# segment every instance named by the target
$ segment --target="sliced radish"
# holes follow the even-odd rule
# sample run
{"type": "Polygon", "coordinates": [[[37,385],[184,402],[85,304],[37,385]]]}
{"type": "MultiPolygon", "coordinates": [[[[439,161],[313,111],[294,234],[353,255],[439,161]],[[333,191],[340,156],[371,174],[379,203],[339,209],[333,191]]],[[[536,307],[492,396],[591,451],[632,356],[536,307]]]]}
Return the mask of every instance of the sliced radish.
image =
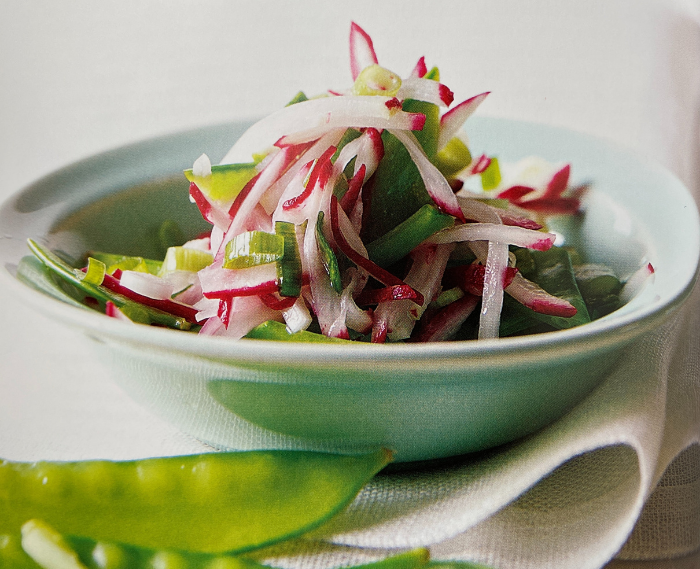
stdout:
{"type": "Polygon", "coordinates": [[[401,141],[405,147],[419,171],[425,185],[427,191],[439,209],[463,221],[465,220],[454,193],[444,176],[428,158],[412,132],[390,130],[391,134],[401,141]]]}
{"type": "Polygon", "coordinates": [[[473,312],[479,301],[479,297],[468,294],[442,308],[435,314],[430,319],[411,340],[414,342],[426,342],[445,341],[451,339],[458,331],[462,325],[473,312]]]}
{"type": "Polygon", "coordinates": [[[362,70],[371,65],[378,64],[378,60],[373,45],[371,37],[358,25],[354,21],[351,24],[349,39],[350,61],[351,74],[354,82],[357,78],[362,70]]]}
{"type": "Polygon", "coordinates": [[[415,77],[410,77],[403,81],[401,86],[396,96],[400,99],[414,99],[431,103],[440,106],[449,107],[454,99],[454,93],[445,85],[433,80],[415,77]]]}
{"type": "Polygon", "coordinates": [[[175,291],[172,283],[157,276],[147,273],[128,270],[123,270],[120,279],[120,284],[138,294],[157,300],[162,300],[169,299],[175,291]]]}
{"type": "Polygon", "coordinates": [[[425,115],[418,113],[408,113],[393,105],[394,98],[379,96],[348,96],[326,97],[301,102],[279,110],[251,126],[232,147],[223,159],[222,163],[246,162],[250,160],[251,155],[267,148],[271,143],[285,137],[286,144],[295,144],[315,140],[331,129],[345,127],[407,130],[421,130],[425,123],[425,115]]]}
{"type": "Polygon", "coordinates": [[[577,313],[577,309],[570,303],[566,300],[562,299],[550,294],[533,282],[528,280],[519,273],[515,275],[511,284],[506,288],[506,292],[516,300],[536,312],[554,316],[571,317],[577,313]]]}
{"type": "Polygon", "coordinates": [[[653,282],[655,271],[651,263],[647,263],[631,275],[625,282],[620,292],[620,300],[624,305],[634,298],[645,287],[648,282],[653,282]]]}
{"type": "Polygon", "coordinates": [[[484,100],[488,96],[490,92],[485,92],[468,99],[457,105],[450,110],[443,114],[440,120],[440,131],[438,139],[438,149],[442,149],[457,133],[463,126],[466,121],[475,111],[484,100]]]}
{"type": "Polygon", "coordinates": [[[466,241],[494,241],[542,251],[546,251],[552,247],[556,238],[555,234],[532,230],[517,226],[489,223],[466,223],[442,230],[429,238],[424,242],[432,244],[466,241]]]}
{"type": "Polygon", "coordinates": [[[509,258],[508,251],[508,244],[489,240],[487,261],[485,267],[481,309],[478,335],[478,339],[490,339],[497,338],[499,334],[500,318],[503,303],[504,285],[509,258]]]}
{"type": "Polygon", "coordinates": [[[247,296],[278,292],[276,263],[269,263],[243,269],[227,269],[214,265],[205,268],[198,273],[203,293],[206,298],[212,298],[221,299],[230,296],[247,296]]]}
{"type": "Polygon", "coordinates": [[[427,74],[428,70],[425,61],[425,57],[422,56],[418,61],[415,66],[411,73],[411,77],[415,77],[422,78],[427,74]]]}

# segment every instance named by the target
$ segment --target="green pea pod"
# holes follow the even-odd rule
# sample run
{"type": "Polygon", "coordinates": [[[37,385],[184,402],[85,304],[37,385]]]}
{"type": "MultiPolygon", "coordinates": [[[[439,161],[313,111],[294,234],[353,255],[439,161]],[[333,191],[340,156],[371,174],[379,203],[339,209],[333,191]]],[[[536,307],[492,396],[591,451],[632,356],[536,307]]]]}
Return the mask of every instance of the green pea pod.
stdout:
{"type": "MultiPolygon", "coordinates": [[[[419,171],[403,144],[387,131],[383,131],[382,136],[385,151],[384,156],[368,184],[369,202],[365,216],[363,240],[368,243],[374,241],[407,219],[425,205],[434,203],[426,190],[419,171]]],[[[436,158],[439,127],[439,111],[436,105],[408,99],[404,101],[403,110],[425,113],[426,119],[423,129],[414,133],[431,161],[436,158]]]]}
{"type": "MultiPolygon", "coordinates": [[[[172,550],[161,550],[71,536],[63,536],[43,521],[31,520],[22,526],[23,542],[34,558],[49,558],[49,563],[42,563],[43,569],[65,569],[66,564],[61,565],[53,563],[53,559],[64,559],[76,569],[152,569],[156,567],[164,569],[265,569],[269,568],[251,559],[227,554],[211,554],[172,550]]],[[[353,569],[417,569],[426,565],[430,559],[427,549],[419,548],[380,561],[354,567],[353,569]]]]}
{"type": "MultiPolygon", "coordinates": [[[[102,286],[87,283],[76,276],[74,269],[55,254],[29,238],[28,245],[31,250],[47,269],[86,295],[104,304],[108,301],[112,302],[119,308],[127,307],[127,311],[146,313],[151,323],[178,329],[189,330],[192,325],[182,317],[177,317],[157,309],[137,303],[102,286]]],[[[38,277],[37,273],[32,271],[21,273],[18,269],[18,276],[36,288],[60,298],[62,295],[52,293],[49,277],[45,277],[41,283],[35,283],[23,277],[38,277]]],[[[75,293],[71,297],[76,298],[75,293]]]]}
{"type": "Polygon", "coordinates": [[[326,239],[322,229],[324,217],[323,211],[319,211],[317,221],[315,228],[319,252],[325,269],[328,275],[332,286],[337,293],[342,293],[342,280],[337,258],[332,248],[326,239]]]}
{"type": "Polygon", "coordinates": [[[382,267],[387,267],[403,258],[419,244],[433,234],[454,224],[454,220],[452,216],[441,213],[433,205],[425,205],[410,217],[382,236],[367,245],[368,257],[382,267]]]}
{"type": "Polygon", "coordinates": [[[472,562],[454,561],[432,561],[426,566],[430,569],[494,569],[490,566],[488,566],[481,564],[472,562]]]}
{"type": "Polygon", "coordinates": [[[62,534],[88,536],[96,540],[114,541],[152,548],[173,548],[210,553],[247,551],[301,534],[320,525],[347,505],[365,483],[391,460],[391,453],[384,449],[362,455],[338,455],[323,453],[287,451],[260,451],[208,454],[118,462],[106,461],[20,463],[5,461],[0,463],[0,533],[13,533],[27,520],[35,518],[44,520],[62,534]]]}
{"type": "Polygon", "coordinates": [[[559,247],[553,247],[547,251],[530,251],[536,267],[533,280],[546,291],[553,295],[568,301],[577,309],[577,314],[569,318],[536,313],[532,315],[539,320],[558,329],[569,328],[590,322],[590,317],[584,300],[577,285],[568,251],[559,247]]]}
{"type": "Polygon", "coordinates": [[[263,323],[252,329],[245,337],[251,339],[259,339],[298,342],[315,343],[346,343],[351,341],[340,338],[329,337],[325,335],[304,330],[293,333],[288,331],[284,323],[270,320],[263,323]]]}
{"type": "Polygon", "coordinates": [[[42,569],[22,548],[21,539],[19,535],[19,528],[16,528],[17,534],[0,534],[0,567],[4,568],[21,569],[42,569]]]}

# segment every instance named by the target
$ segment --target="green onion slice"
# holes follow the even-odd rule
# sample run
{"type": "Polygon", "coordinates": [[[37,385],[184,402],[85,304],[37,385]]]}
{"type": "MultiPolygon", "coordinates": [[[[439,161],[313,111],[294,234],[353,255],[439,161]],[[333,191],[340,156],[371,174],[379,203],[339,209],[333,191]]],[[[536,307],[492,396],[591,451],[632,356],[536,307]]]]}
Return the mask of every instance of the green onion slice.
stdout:
{"type": "Polygon", "coordinates": [[[175,271],[184,271],[197,272],[213,263],[213,255],[205,251],[180,246],[169,247],[167,251],[161,268],[157,276],[163,277],[175,271]]]}
{"type": "Polygon", "coordinates": [[[497,157],[493,157],[488,167],[481,173],[482,188],[485,190],[491,190],[496,188],[500,183],[502,178],[497,157]]]}
{"type": "Polygon", "coordinates": [[[293,223],[278,221],[275,224],[276,235],[283,237],[284,251],[282,258],[277,261],[277,273],[280,295],[288,297],[298,297],[301,291],[302,279],[302,268],[296,233],[296,227],[293,223]]]}
{"type": "Polygon", "coordinates": [[[79,269],[75,269],[76,276],[84,282],[96,285],[101,285],[104,280],[106,272],[106,267],[105,263],[92,257],[88,258],[87,270],[84,272],[79,269]]]}
{"type": "Polygon", "coordinates": [[[230,269],[241,269],[279,261],[284,256],[284,240],[282,236],[261,231],[249,231],[236,236],[226,244],[223,267],[230,269]]]}

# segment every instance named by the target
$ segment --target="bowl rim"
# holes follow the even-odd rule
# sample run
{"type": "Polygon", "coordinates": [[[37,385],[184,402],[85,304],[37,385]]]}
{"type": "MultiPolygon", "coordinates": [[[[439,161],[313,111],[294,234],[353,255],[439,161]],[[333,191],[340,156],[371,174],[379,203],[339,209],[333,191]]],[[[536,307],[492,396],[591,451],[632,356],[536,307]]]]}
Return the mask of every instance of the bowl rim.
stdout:
{"type": "MultiPolygon", "coordinates": [[[[269,351],[270,340],[233,341],[227,338],[184,334],[179,331],[135,325],[107,317],[90,309],[82,310],[35,290],[18,280],[6,266],[10,260],[1,258],[0,281],[34,309],[82,329],[93,337],[105,336],[119,342],[152,346],[172,352],[187,353],[198,357],[250,363],[264,361],[269,364],[283,362],[293,366],[321,365],[331,367],[341,362],[375,366],[379,361],[391,365],[410,366],[427,360],[434,364],[445,362],[458,367],[470,366],[483,367],[494,365],[494,357],[504,364],[516,357],[558,357],[579,352],[582,341],[593,350],[629,342],[658,326],[688,298],[700,274],[700,219],[695,201],[687,188],[674,174],[654,160],[650,160],[614,142],[568,128],[540,123],[496,117],[482,116],[474,118],[483,121],[501,121],[573,135],[589,144],[603,145],[619,153],[644,161],[644,166],[674,182],[679,190],[676,198],[684,199],[693,223],[692,228],[696,237],[692,251],[694,265],[683,282],[676,283],[675,289],[668,292],[663,300],[645,304],[627,312],[617,313],[571,329],[530,335],[489,340],[451,341],[430,343],[354,344],[311,344],[295,342],[275,342],[275,351],[269,351]]],[[[20,197],[56,176],[64,175],[74,168],[87,166],[106,157],[166,143],[170,140],[205,134],[210,130],[249,125],[254,121],[239,120],[182,131],[146,139],[93,155],[65,166],[9,195],[0,206],[0,215],[8,210],[20,197]]]]}

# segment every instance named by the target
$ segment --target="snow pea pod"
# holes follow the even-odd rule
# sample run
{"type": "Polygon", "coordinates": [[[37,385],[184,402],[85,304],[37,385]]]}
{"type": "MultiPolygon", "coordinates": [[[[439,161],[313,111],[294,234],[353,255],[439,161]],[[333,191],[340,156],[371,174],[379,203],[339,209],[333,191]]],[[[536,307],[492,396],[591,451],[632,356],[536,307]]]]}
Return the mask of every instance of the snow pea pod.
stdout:
{"type": "Polygon", "coordinates": [[[16,533],[10,534],[4,534],[0,535],[0,567],[4,568],[21,569],[40,569],[40,566],[27,555],[22,548],[21,541],[19,534],[19,528],[16,528],[16,533]]]}
{"type": "MultiPolygon", "coordinates": [[[[368,185],[367,195],[363,194],[366,212],[363,227],[365,242],[370,242],[379,238],[418,211],[423,205],[434,204],[426,189],[419,171],[403,144],[387,131],[383,131],[382,138],[385,152],[383,158],[368,185]]],[[[425,114],[426,120],[423,129],[414,133],[429,158],[434,159],[437,152],[437,140],[439,129],[438,109],[434,104],[408,99],[403,104],[403,110],[425,114]]]]}
{"type": "MultiPolygon", "coordinates": [[[[112,302],[119,308],[125,307],[136,308],[146,312],[150,321],[156,324],[178,329],[187,330],[191,329],[191,323],[184,318],[132,301],[117,293],[113,292],[105,287],[84,282],[75,273],[75,269],[69,265],[51,251],[29,238],[28,243],[30,249],[46,268],[59,277],[68,284],[101,303],[112,302]]],[[[43,288],[47,290],[45,284],[43,288]]]]}
{"type": "Polygon", "coordinates": [[[367,481],[391,460],[391,452],[383,449],[362,456],[295,451],[257,451],[207,454],[115,462],[110,461],[52,462],[23,463],[6,461],[0,462],[0,533],[14,533],[28,519],[36,518],[44,520],[64,535],[86,535],[101,540],[122,542],[144,547],[183,549],[204,552],[237,552],[249,550],[298,535],[321,524],[348,504],[367,481]]]}
{"type": "MultiPolygon", "coordinates": [[[[22,527],[22,543],[29,554],[40,563],[44,569],[63,569],[67,566],[77,569],[152,569],[156,567],[162,569],[269,569],[268,565],[263,565],[252,559],[226,554],[212,554],[170,550],[160,550],[137,547],[131,545],[99,541],[82,537],[64,536],[40,520],[31,520],[22,527]],[[69,564],[60,565],[53,560],[70,559],[69,564]]],[[[429,560],[428,549],[418,548],[375,562],[354,567],[353,569],[417,569],[427,564],[429,560]]]]}

